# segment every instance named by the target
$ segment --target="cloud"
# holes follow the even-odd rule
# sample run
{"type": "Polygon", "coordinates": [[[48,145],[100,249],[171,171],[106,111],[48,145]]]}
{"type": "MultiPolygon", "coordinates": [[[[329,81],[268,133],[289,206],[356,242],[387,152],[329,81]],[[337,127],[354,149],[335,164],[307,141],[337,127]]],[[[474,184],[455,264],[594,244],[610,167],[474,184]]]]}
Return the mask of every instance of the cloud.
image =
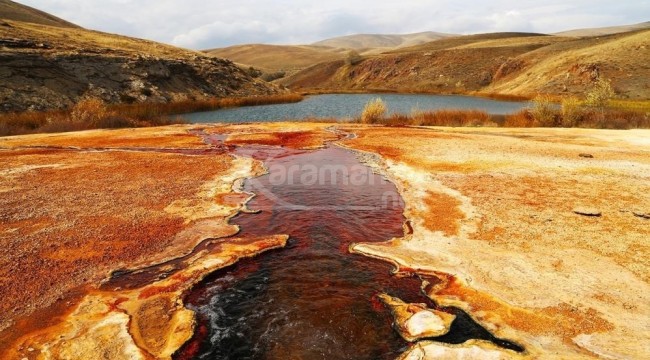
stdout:
{"type": "Polygon", "coordinates": [[[547,0],[543,3],[536,0],[494,0],[490,2],[475,0],[456,1],[450,0],[402,0],[398,2],[386,0],[363,1],[337,0],[322,1],[310,0],[223,0],[216,2],[197,0],[18,0],[24,3],[59,16],[88,28],[150,39],[196,49],[210,48],[245,43],[264,43],[291,44],[310,43],[330,37],[359,33],[404,33],[426,31],[436,31],[461,34],[501,31],[529,31],[550,33],[574,28],[619,25],[646,21],[650,10],[650,1],[621,2],[613,3],[608,0],[547,0]]]}

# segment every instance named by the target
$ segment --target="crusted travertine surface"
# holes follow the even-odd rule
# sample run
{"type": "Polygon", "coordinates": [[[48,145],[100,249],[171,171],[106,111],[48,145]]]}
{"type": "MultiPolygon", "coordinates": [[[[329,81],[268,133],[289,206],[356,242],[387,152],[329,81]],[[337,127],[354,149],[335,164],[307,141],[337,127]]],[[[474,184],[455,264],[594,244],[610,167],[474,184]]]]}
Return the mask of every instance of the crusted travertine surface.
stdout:
{"type": "Polygon", "coordinates": [[[24,335],[6,355],[11,358],[60,359],[76,358],[85,359],[145,359],[149,358],[168,359],[192,336],[194,329],[194,313],[183,307],[182,294],[207,275],[216,270],[233,264],[241,258],[253,256],[264,251],[286,246],[287,235],[258,238],[229,239],[216,250],[199,254],[187,267],[170,277],[134,290],[107,292],[94,292],[84,297],[75,310],[60,323],[37,332],[24,335]]]}
{"type": "MultiPolygon", "coordinates": [[[[504,129],[392,128],[345,125],[293,123],[222,126],[207,127],[206,133],[230,134],[232,144],[286,145],[301,148],[319,146],[331,137],[331,126],[358,135],[340,142],[345,146],[380,156],[368,162],[396,183],[405,201],[405,215],[410,221],[411,234],[384,244],[357,244],[352,251],[393,262],[403,270],[420,272],[439,280],[425,286],[427,293],[438,305],[460,307],[498,337],[520,344],[527,350],[521,355],[478,340],[454,346],[425,341],[416,344],[404,354],[404,359],[463,358],[603,358],[647,358],[650,339],[647,320],[650,316],[649,256],[650,220],[638,214],[650,214],[650,130],[617,131],[574,129],[504,129]],[[600,211],[601,217],[582,216],[573,210],[582,207],[600,211]]],[[[20,251],[18,234],[33,232],[32,249],[19,257],[21,264],[69,262],[84,269],[99,268],[107,263],[133,264],[169,255],[159,249],[172,249],[183,229],[215,230],[205,222],[225,214],[214,204],[231,204],[234,212],[247,194],[218,195],[221,184],[230,182],[239,169],[259,167],[221,155],[200,156],[126,151],[91,151],[92,143],[79,150],[27,149],[29,138],[0,139],[1,154],[0,198],[13,213],[3,212],[1,239],[20,251]],[[108,235],[101,235],[107,211],[117,214],[108,235]],[[125,237],[133,229],[121,223],[125,218],[137,225],[138,239],[125,237]],[[219,171],[212,167],[219,158],[224,162],[219,171]],[[168,226],[160,228],[157,218],[168,226]],[[44,256],[46,250],[58,256],[44,256]],[[61,221],[69,226],[54,226],[61,221]]],[[[106,342],[106,353],[164,357],[185,338],[184,326],[192,319],[172,295],[187,279],[172,286],[151,286],[146,298],[134,300],[130,294],[121,299],[93,292],[61,322],[59,334],[76,334],[67,320],[76,317],[84,306],[112,309],[106,317],[88,322],[86,328],[108,329],[118,339],[127,329],[124,314],[165,319],[166,327],[139,320],[129,322],[130,341],[106,342]]],[[[63,277],[52,271],[52,284],[39,282],[43,275],[22,276],[12,269],[14,252],[2,251],[2,280],[37,284],[46,295],[58,290],[63,277]]],[[[62,354],[75,348],[56,342],[41,349],[62,354]]],[[[176,140],[185,138],[185,127],[161,128],[176,140]]],[[[223,264],[219,258],[209,258],[202,266],[213,268],[223,264]]],[[[111,147],[109,140],[94,136],[103,148],[111,147]]],[[[85,273],[79,284],[93,283],[94,279],[85,273]]],[[[59,142],[42,146],[65,146],[65,135],[59,142]]],[[[160,147],[165,142],[152,133],[160,147]]],[[[19,318],[20,311],[7,318],[19,318]]]]}
{"type": "MultiPolygon", "coordinates": [[[[192,126],[151,129],[133,129],[0,138],[0,284],[4,298],[0,306],[0,350],[4,351],[20,336],[59,322],[57,316],[64,315],[89,291],[93,291],[110,272],[117,269],[141,267],[185,255],[204,239],[228,236],[237,233],[238,227],[227,223],[244,205],[251,195],[238,192],[238,180],[259,174],[262,169],[258,161],[217,152],[203,153],[207,146],[199,136],[188,133],[192,126]]],[[[124,318],[116,315],[106,319],[97,319],[108,324],[101,329],[123,329],[124,318]]]]}
{"type": "Polygon", "coordinates": [[[647,318],[650,314],[649,255],[650,222],[633,214],[650,205],[650,132],[641,130],[623,131],[568,129],[449,129],[367,128],[348,126],[359,137],[345,142],[346,146],[378,153],[386,160],[382,170],[397,183],[406,203],[405,215],[411,220],[413,234],[386,244],[358,244],[353,251],[389,260],[402,267],[442,272],[442,282],[429,290],[429,296],[440,304],[462,307],[495,335],[522,343],[528,354],[548,358],[642,358],[650,356],[647,318]],[[576,206],[594,207],[603,213],[601,217],[587,217],[572,212],[576,206]],[[580,157],[581,152],[593,154],[593,159],[580,157]]]}

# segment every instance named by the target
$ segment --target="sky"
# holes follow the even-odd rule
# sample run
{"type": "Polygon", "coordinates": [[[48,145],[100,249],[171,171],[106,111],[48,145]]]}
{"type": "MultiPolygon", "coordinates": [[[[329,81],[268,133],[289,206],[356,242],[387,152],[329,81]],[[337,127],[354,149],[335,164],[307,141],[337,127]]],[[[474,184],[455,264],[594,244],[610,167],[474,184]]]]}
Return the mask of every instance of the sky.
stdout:
{"type": "Polygon", "coordinates": [[[508,31],[518,31],[550,33],[579,28],[633,24],[650,20],[650,0],[576,0],[490,0],[391,0],[354,1],[350,0],[166,0],[18,0],[16,1],[47,12],[90,29],[148,39],[193,49],[206,49],[246,43],[290,44],[306,44],[332,37],[362,33],[401,34],[428,31],[462,34],[508,31]]]}

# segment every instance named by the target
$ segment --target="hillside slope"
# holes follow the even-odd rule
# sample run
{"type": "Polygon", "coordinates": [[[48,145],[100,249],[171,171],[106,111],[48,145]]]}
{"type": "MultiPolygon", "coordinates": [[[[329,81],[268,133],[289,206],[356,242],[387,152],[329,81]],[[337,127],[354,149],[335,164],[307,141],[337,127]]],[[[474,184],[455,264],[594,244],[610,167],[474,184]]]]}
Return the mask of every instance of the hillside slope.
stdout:
{"type": "Polygon", "coordinates": [[[353,66],[341,61],[315,65],[281,81],[285,85],[295,90],[320,91],[349,90],[369,91],[376,90],[410,92],[451,93],[494,93],[530,97],[540,93],[582,95],[601,76],[610,79],[620,97],[634,99],[650,99],[650,89],[647,80],[650,76],[650,68],[647,64],[650,54],[650,30],[597,37],[579,38],[520,33],[485,34],[450,38],[367,57],[353,66]]]}
{"type": "Polygon", "coordinates": [[[578,29],[560,32],[553,35],[564,36],[581,37],[609,35],[633,31],[639,30],[650,29],[650,21],[631,25],[616,26],[596,28],[592,28],[578,29]]]}
{"type": "Polygon", "coordinates": [[[79,26],[44,12],[25,5],[20,4],[9,0],[0,0],[0,19],[1,19],[33,23],[52,26],[75,28],[78,28],[79,26]]]}
{"type": "Polygon", "coordinates": [[[359,34],[337,37],[324,40],[314,43],[311,45],[351,49],[359,51],[380,48],[396,48],[412,46],[448,37],[455,36],[455,35],[433,32],[420,32],[422,33],[404,34],[359,34]]]}
{"type": "Polygon", "coordinates": [[[230,60],[234,62],[251,66],[266,71],[290,71],[301,70],[307,67],[321,62],[332,61],[344,58],[347,51],[344,49],[304,45],[276,45],[254,44],[248,44],[246,45],[240,45],[223,48],[207,50],[205,52],[212,55],[230,60]]]}
{"type": "Polygon", "coordinates": [[[7,21],[0,29],[0,111],[42,110],[67,107],[86,97],[100,98],[109,103],[128,102],[167,102],[177,100],[209,97],[248,96],[276,93],[280,91],[276,86],[252,78],[229,61],[208,56],[204,54],[149,41],[81,29],[65,28],[13,21],[7,21]]]}

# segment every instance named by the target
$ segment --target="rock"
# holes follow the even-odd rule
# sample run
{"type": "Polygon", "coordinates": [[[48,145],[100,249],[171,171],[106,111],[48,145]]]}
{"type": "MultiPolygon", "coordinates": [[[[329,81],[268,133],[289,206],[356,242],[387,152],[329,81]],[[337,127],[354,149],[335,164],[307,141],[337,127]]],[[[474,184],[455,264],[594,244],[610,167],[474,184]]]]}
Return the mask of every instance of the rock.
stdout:
{"type": "Polygon", "coordinates": [[[586,158],[593,158],[595,157],[591,154],[586,153],[583,153],[579,154],[579,157],[586,158]]]}
{"type": "Polygon", "coordinates": [[[650,212],[644,212],[640,211],[636,210],[638,211],[633,211],[633,214],[637,217],[639,217],[645,219],[650,219],[650,212]]]}
{"type": "Polygon", "coordinates": [[[411,342],[424,338],[441,336],[449,332],[450,327],[455,318],[454,315],[439,311],[427,308],[425,304],[412,304],[406,303],[399,299],[382,293],[379,297],[390,309],[393,316],[395,326],[400,334],[406,341],[411,342]]]}
{"type": "Polygon", "coordinates": [[[594,217],[598,217],[602,216],[602,212],[599,210],[595,208],[589,207],[577,207],[573,209],[573,213],[580,215],[594,217]]]}
{"type": "Polygon", "coordinates": [[[23,39],[6,38],[0,40],[1,85],[0,90],[0,112],[35,110],[46,110],[70,107],[81,99],[91,97],[100,99],[107,103],[136,102],[165,102],[193,98],[238,97],[276,94],[282,92],[278,87],[250,77],[234,65],[217,59],[205,58],[190,54],[180,60],[170,57],[164,58],[125,53],[109,49],[84,47],[82,51],[58,51],[61,45],[53,45],[48,42],[23,39]]]}
{"type": "Polygon", "coordinates": [[[440,343],[429,341],[423,341],[414,345],[398,358],[398,360],[434,360],[480,359],[503,360],[524,359],[529,357],[524,355],[508,350],[499,347],[486,341],[480,340],[470,340],[464,343],[455,345],[440,343]]]}

